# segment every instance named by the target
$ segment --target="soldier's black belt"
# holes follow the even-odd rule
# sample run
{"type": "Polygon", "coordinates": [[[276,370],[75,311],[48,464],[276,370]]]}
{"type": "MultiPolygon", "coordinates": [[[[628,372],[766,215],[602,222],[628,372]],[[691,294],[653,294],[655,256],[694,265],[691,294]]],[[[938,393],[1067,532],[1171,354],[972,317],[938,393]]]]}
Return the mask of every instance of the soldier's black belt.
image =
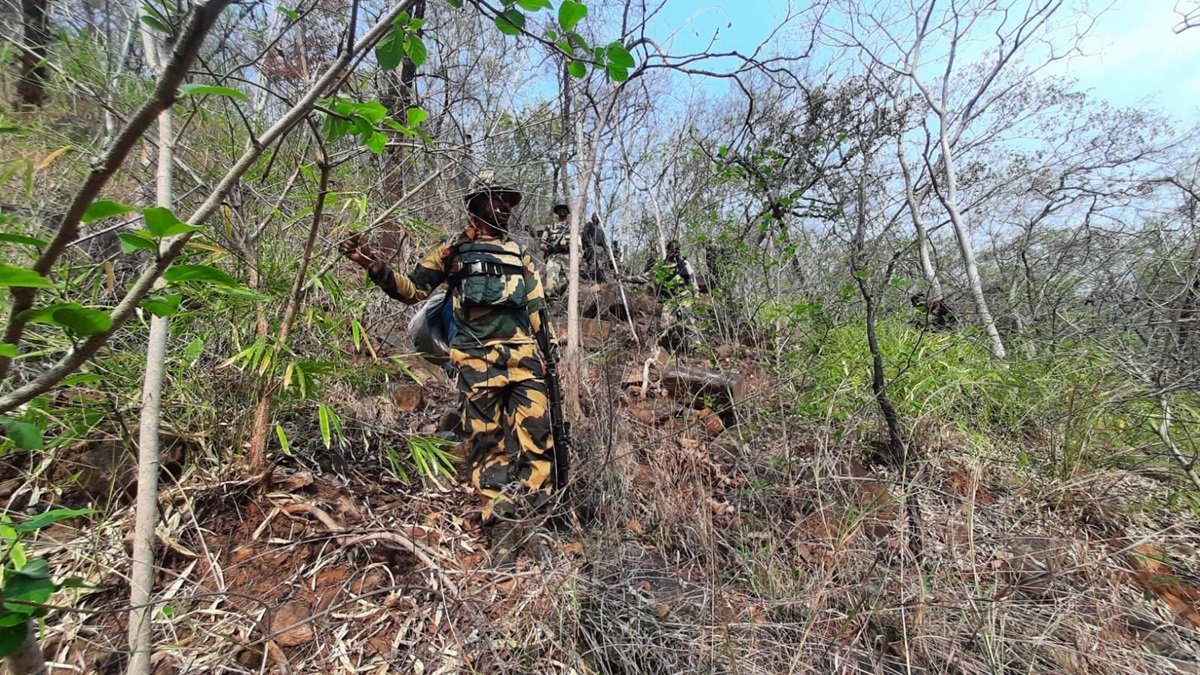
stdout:
{"type": "Polygon", "coordinates": [[[481,262],[459,263],[453,265],[453,274],[459,277],[487,275],[485,276],[501,276],[505,274],[521,274],[524,270],[523,266],[515,265],[510,265],[493,262],[479,261],[481,262]]]}

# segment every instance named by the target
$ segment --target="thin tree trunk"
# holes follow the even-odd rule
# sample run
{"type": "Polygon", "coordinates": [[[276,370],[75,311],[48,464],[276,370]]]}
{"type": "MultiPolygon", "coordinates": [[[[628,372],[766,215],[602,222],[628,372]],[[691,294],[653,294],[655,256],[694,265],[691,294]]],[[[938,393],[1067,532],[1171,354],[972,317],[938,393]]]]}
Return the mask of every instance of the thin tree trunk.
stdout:
{"type": "Polygon", "coordinates": [[[125,64],[132,47],[133,37],[137,31],[139,23],[136,10],[131,21],[127,21],[129,25],[126,31],[109,80],[109,86],[105,102],[105,146],[112,142],[118,132],[116,116],[114,112],[115,102],[120,79],[125,69],[125,64]]]}
{"type": "Polygon", "coordinates": [[[581,415],[580,392],[580,383],[582,375],[582,366],[579,354],[581,340],[579,308],[579,287],[581,214],[586,207],[591,168],[590,155],[591,147],[587,145],[581,115],[575,121],[576,151],[586,166],[577,167],[578,192],[571,206],[569,237],[568,295],[567,312],[567,343],[564,352],[564,363],[568,376],[566,380],[566,402],[572,416],[577,418],[581,415]]]}
{"type": "Polygon", "coordinates": [[[943,164],[945,171],[945,190],[937,193],[950,218],[956,236],[967,277],[972,299],[980,321],[990,339],[992,352],[998,358],[1005,358],[1007,353],[986,300],[971,238],[971,234],[964,221],[957,200],[957,179],[955,165],[945,120],[941,118],[939,131],[943,164]]]}
{"type": "Polygon", "coordinates": [[[570,156],[568,139],[573,127],[571,120],[571,96],[570,92],[571,76],[565,61],[560,71],[561,125],[562,123],[558,172],[564,201],[568,200],[570,195],[569,172],[569,160],[570,156]]]}
{"type": "Polygon", "coordinates": [[[618,83],[612,91],[602,109],[597,110],[596,125],[589,139],[584,133],[582,115],[575,116],[576,154],[576,174],[578,193],[572,205],[569,265],[567,346],[564,352],[564,363],[568,374],[566,391],[568,405],[575,416],[581,416],[579,385],[582,374],[582,364],[579,355],[580,348],[579,285],[581,226],[601,138],[624,86],[618,83]]]}
{"type": "MultiPolygon", "coordinates": [[[[398,82],[391,82],[388,74],[390,91],[383,104],[396,116],[404,120],[404,113],[414,104],[416,95],[415,84],[417,73],[417,65],[406,55],[400,65],[398,82]]],[[[385,190],[393,201],[398,200],[405,194],[406,186],[405,176],[409,155],[407,147],[403,142],[388,145],[386,167],[383,182],[385,190]]],[[[402,252],[406,234],[395,219],[385,221],[379,231],[378,247],[383,259],[390,261],[395,260],[402,252]]],[[[416,0],[410,15],[415,19],[424,19],[426,14],[426,0],[416,0]]]]}
{"type": "MultiPolygon", "coordinates": [[[[151,667],[153,606],[152,601],[155,572],[155,541],[158,518],[158,501],[161,407],[166,354],[170,322],[169,316],[154,316],[151,321],[142,394],[142,407],[139,424],[137,489],[132,564],[130,576],[130,610],[129,629],[130,659],[127,670],[128,675],[149,675],[151,667]]],[[[172,115],[169,107],[159,115],[158,127],[157,206],[173,208],[173,172],[175,143],[172,115]]],[[[142,33],[147,60],[152,70],[159,74],[165,62],[161,42],[144,27],[142,33]]]]}
{"type": "Polygon", "coordinates": [[[920,209],[920,200],[917,195],[909,166],[898,141],[898,156],[905,183],[905,198],[917,235],[920,262],[923,274],[933,299],[938,300],[944,299],[944,293],[930,254],[930,241],[920,209]]]}

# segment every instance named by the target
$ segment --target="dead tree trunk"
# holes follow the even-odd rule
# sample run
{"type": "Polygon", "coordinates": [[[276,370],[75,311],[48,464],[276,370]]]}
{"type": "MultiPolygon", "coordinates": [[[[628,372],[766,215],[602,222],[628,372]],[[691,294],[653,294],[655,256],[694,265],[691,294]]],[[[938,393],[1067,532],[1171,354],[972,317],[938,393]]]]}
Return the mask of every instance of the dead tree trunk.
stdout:
{"type": "MultiPolygon", "coordinates": [[[[401,63],[397,81],[393,81],[390,74],[386,75],[388,81],[387,90],[382,102],[397,118],[404,119],[404,112],[415,104],[417,65],[406,55],[401,63]]],[[[405,174],[409,151],[404,143],[394,143],[387,146],[387,161],[383,181],[385,190],[393,203],[403,198],[406,190],[405,174]]],[[[391,261],[401,254],[406,235],[394,218],[383,223],[379,231],[378,247],[385,260],[391,261]]],[[[412,5],[411,16],[415,19],[424,19],[426,12],[426,0],[418,0],[412,5]]]]}
{"type": "Polygon", "coordinates": [[[47,101],[46,84],[49,78],[49,69],[45,62],[49,55],[50,35],[48,17],[48,0],[22,0],[23,20],[23,39],[20,76],[17,86],[17,109],[40,107],[47,101]]]}

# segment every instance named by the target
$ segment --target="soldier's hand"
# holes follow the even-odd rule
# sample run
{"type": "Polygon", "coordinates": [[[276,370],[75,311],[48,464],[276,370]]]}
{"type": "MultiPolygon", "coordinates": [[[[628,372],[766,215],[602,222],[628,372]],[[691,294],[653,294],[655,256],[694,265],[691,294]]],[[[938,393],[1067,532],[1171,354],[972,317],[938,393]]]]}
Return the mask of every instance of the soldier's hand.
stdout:
{"type": "Polygon", "coordinates": [[[369,247],[364,240],[362,233],[354,233],[339,244],[339,252],[350,260],[365,268],[369,268],[375,261],[371,251],[369,247]]]}

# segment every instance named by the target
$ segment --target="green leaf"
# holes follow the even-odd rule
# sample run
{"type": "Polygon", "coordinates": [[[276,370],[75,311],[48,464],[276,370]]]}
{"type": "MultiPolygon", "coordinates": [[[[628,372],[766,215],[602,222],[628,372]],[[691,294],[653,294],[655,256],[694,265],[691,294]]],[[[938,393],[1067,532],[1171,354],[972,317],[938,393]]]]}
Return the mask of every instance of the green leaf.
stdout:
{"type": "Polygon", "coordinates": [[[394,70],[402,61],[406,53],[405,46],[402,36],[406,30],[402,27],[396,27],[375,46],[375,57],[381,68],[388,70],[394,70]]]}
{"type": "Polygon", "coordinates": [[[619,42],[614,42],[607,47],[606,52],[607,59],[609,63],[628,68],[632,68],[636,66],[636,62],[628,50],[619,42]]]}
{"type": "Polygon", "coordinates": [[[522,8],[528,11],[538,11],[542,9],[551,9],[552,7],[550,0],[516,0],[518,5],[522,8]]]}
{"type": "Polygon", "coordinates": [[[185,359],[190,365],[199,357],[203,350],[204,344],[204,340],[198,337],[188,344],[184,353],[185,359]]]}
{"type": "Polygon", "coordinates": [[[15,626],[23,625],[30,617],[26,614],[21,614],[13,612],[1,611],[5,609],[0,606],[0,630],[15,626]]]}
{"type": "Polygon", "coordinates": [[[410,35],[406,37],[404,44],[404,51],[413,64],[418,67],[422,65],[427,61],[428,55],[427,49],[421,38],[415,35],[410,35]]]}
{"type": "Polygon", "coordinates": [[[429,117],[428,112],[421,108],[417,107],[406,109],[407,127],[415,127],[429,117]]]}
{"type": "Polygon", "coordinates": [[[14,542],[9,551],[9,557],[12,568],[19,571],[27,565],[27,558],[23,546],[18,542],[14,542]]]}
{"type": "Polygon", "coordinates": [[[91,514],[92,509],[53,509],[44,513],[36,515],[21,522],[9,525],[18,533],[24,533],[36,531],[63,520],[91,514]]]}
{"type": "Polygon", "coordinates": [[[330,418],[329,420],[330,412],[328,407],[324,405],[319,405],[319,424],[323,442],[326,448],[331,448],[331,443],[330,418]]]}
{"type": "Polygon", "coordinates": [[[264,295],[242,286],[215,286],[211,292],[229,297],[239,299],[260,302],[265,302],[272,299],[270,296],[264,295]]]}
{"type": "Polygon", "coordinates": [[[365,118],[372,124],[378,123],[387,116],[388,111],[384,105],[376,100],[372,100],[354,105],[354,112],[359,115],[365,118]]]}
{"type": "Polygon", "coordinates": [[[503,33],[507,35],[519,35],[525,24],[525,15],[518,10],[514,9],[510,9],[496,16],[495,23],[498,29],[503,33]]]}
{"type": "Polygon", "coordinates": [[[164,272],[163,277],[168,282],[177,283],[195,281],[221,286],[236,287],[240,285],[225,272],[214,267],[206,265],[194,265],[180,264],[171,266],[164,272]]]}
{"type": "Polygon", "coordinates": [[[234,98],[249,102],[248,96],[239,90],[229,87],[213,85],[197,84],[184,84],[180,86],[180,96],[189,96],[212,95],[234,98]]]}
{"type": "Polygon", "coordinates": [[[78,336],[83,337],[94,335],[107,331],[112,325],[112,320],[109,314],[103,311],[83,308],[66,307],[56,310],[52,315],[54,322],[78,336]]]}
{"type": "Polygon", "coordinates": [[[564,0],[559,9],[558,16],[558,20],[563,29],[567,31],[572,31],[580,21],[587,16],[587,7],[581,3],[570,0],[564,0]]]}
{"type": "Polygon", "coordinates": [[[32,603],[41,604],[48,601],[56,588],[52,580],[42,577],[31,577],[17,572],[6,578],[4,589],[5,607],[10,610],[26,613],[32,613],[36,608],[24,603],[32,603]],[[8,604],[14,600],[21,601],[22,604],[8,604]]]}
{"type": "Polygon", "coordinates": [[[27,632],[26,621],[23,616],[20,621],[14,625],[4,627],[0,627],[0,660],[18,651],[24,643],[27,632]]]}
{"type": "Polygon", "coordinates": [[[581,79],[587,76],[587,67],[582,61],[573,61],[568,64],[568,71],[573,77],[581,79]]]}
{"type": "Polygon", "coordinates": [[[160,249],[157,242],[135,233],[118,233],[121,250],[126,253],[132,253],[137,250],[141,249],[156,252],[160,249]]]}
{"type": "Polygon", "coordinates": [[[92,373],[82,373],[67,377],[59,384],[63,387],[73,387],[85,384],[92,384],[105,381],[104,377],[98,374],[92,373]]]}
{"type": "Polygon", "coordinates": [[[15,345],[0,342],[0,357],[7,357],[11,358],[17,356],[18,351],[15,345]]]}
{"type": "Polygon", "coordinates": [[[386,146],[387,138],[387,134],[376,131],[371,134],[366,141],[365,145],[372,153],[377,154],[382,153],[386,146]]]}
{"type": "Polygon", "coordinates": [[[113,201],[105,200],[98,200],[89,205],[81,218],[81,222],[85,224],[90,223],[97,220],[135,211],[135,207],[125,204],[113,201]]]}
{"type": "Polygon", "coordinates": [[[611,80],[615,82],[624,82],[628,80],[629,76],[628,69],[625,67],[609,63],[606,69],[608,75],[611,80]]]}
{"type": "Polygon", "coordinates": [[[154,30],[168,35],[172,32],[170,28],[156,18],[146,15],[142,15],[140,18],[141,22],[154,30]]]}
{"type": "Polygon", "coordinates": [[[298,21],[300,17],[300,14],[294,10],[279,6],[277,6],[276,9],[277,11],[293,21],[298,21]]]}
{"type": "Polygon", "coordinates": [[[32,269],[7,265],[0,263],[0,287],[39,288],[49,288],[54,287],[52,283],[32,269]]]}
{"type": "Polygon", "coordinates": [[[150,207],[142,210],[145,220],[146,227],[153,236],[160,238],[164,238],[201,230],[203,228],[180,221],[170,209],[165,207],[150,207]]]}
{"type": "Polygon", "coordinates": [[[81,304],[70,302],[61,302],[38,308],[27,310],[18,315],[20,319],[27,323],[36,324],[50,324],[55,323],[53,316],[54,312],[63,308],[82,308],[81,304]]]}
{"type": "Polygon", "coordinates": [[[19,573],[32,578],[50,578],[51,574],[49,563],[44,559],[30,561],[19,568],[19,573]]]}
{"type": "Polygon", "coordinates": [[[5,427],[6,434],[16,447],[23,450],[37,450],[43,446],[42,432],[36,425],[23,421],[6,418],[0,418],[0,424],[5,427]]]}
{"type": "Polygon", "coordinates": [[[179,293],[166,296],[147,298],[141,304],[141,306],[155,316],[161,318],[175,315],[178,311],[182,300],[182,294],[177,294],[179,293]]]}
{"type": "Polygon", "coordinates": [[[590,48],[586,40],[581,35],[572,32],[568,34],[567,39],[578,51],[586,52],[590,50],[590,48]]]}
{"type": "Polygon", "coordinates": [[[276,424],[275,430],[279,441],[281,449],[285,455],[290,455],[290,444],[283,428],[280,424],[276,424]]]}
{"type": "Polygon", "coordinates": [[[47,241],[40,239],[16,234],[4,233],[0,233],[0,242],[14,243],[28,245],[38,247],[44,247],[48,245],[47,241]]]}

